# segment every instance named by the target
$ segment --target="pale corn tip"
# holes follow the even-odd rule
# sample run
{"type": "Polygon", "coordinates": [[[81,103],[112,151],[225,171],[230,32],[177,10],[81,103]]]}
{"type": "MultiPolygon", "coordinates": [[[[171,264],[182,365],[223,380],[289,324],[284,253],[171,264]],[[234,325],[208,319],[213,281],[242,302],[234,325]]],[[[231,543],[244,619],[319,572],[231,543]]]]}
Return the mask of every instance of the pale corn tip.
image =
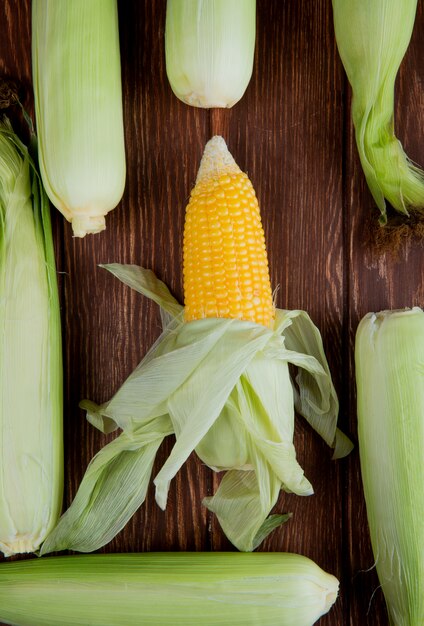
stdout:
{"type": "Polygon", "coordinates": [[[204,182],[209,179],[218,179],[221,174],[241,173],[241,171],[227,147],[225,140],[220,136],[213,136],[207,143],[204,150],[196,179],[196,187],[200,182],[204,182]]]}

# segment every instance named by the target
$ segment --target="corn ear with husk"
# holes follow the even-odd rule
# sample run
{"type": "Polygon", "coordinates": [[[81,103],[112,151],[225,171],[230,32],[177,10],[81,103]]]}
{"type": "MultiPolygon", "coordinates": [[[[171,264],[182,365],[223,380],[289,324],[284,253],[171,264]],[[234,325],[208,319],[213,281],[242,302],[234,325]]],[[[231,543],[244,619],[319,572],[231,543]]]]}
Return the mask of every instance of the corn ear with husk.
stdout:
{"type": "Polygon", "coordinates": [[[97,233],[105,228],[105,215],[117,205],[123,194],[126,171],[123,126],[117,0],[32,0],[32,39],[33,73],[36,117],[39,140],[39,160],[43,183],[51,201],[72,224],[74,237],[83,237],[88,233],[97,233]]]}
{"type": "Polygon", "coordinates": [[[310,626],[331,608],[338,595],[338,580],[306,557],[288,553],[250,554],[226,553],[145,553],[141,554],[107,554],[54,557],[0,565],[0,621],[17,626],[71,626],[85,624],[92,626],[164,626],[168,624],[175,626],[214,626],[218,624],[236,626],[310,626]]]}
{"type": "Polygon", "coordinates": [[[173,92],[181,101],[193,106],[205,108],[219,107],[230,108],[241,99],[249,83],[252,74],[255,44],[256,20],[256,0],[167,0],[165,39],[166,71],[173,92]]]}
{"type": "Polygon", "coordinates": [[[424,622],[424,455],[424,313],[419,307],[408,310],[386,311],[366,315],[358,327],[355,350],[358,411],[359,452],[368,519],[377,572],[386,601],[391,624],[398,626],[421,626],[424,622]]]}
{"type": "Polygon", "coordinates": [[[169,457],[155,478],[156,500],[165,509],[170,482],[194,449],[203,462],[216,472],[225,472],[217,492],[203,502],[217,517],[228,538],[239,550],[252,551],[277,526],[288,518],[284,515],[269,515],[282,489],[301,495],[309,495],[314,491],[297,460],[293,441],[295,407],[334,450],[335,458],[348,454],[351,443],[337,428],[338,403],[318,330],[304,311],[274,310],[264,238],[257,199],[248,176],[240,171],[221,137],[213,137],[206,146],[196,183],[187,208],[184,238],[184,275],[185,309],[181,306],[152,272],[139,267],[114,264],[105,267],[127,284],[161,306],[164,325],[163,334],[112,399],[100,406],[88,401],[82,403],[90,422],[105,433],[121,428],[123,432],[95,456],[88,468],[73,502],[43,546],[43,553],[69,548],[80,551],[92,551],[110,541],[144,500],[156,452],[165,436],[175,434],[176,442],[169,457]],[[289,363],[299,367],[295,386],[290,378],[289,363]]]}
{"type": "Polygon", "coordinates": [[[0,446],[2,451],[0,461],[0,550],[7,556],[18,553],[36,551],[58,519],[61,509],[63,481],[62,416],[62,373],[60,316],[48,200],[28,150],[18,139],[7,120],[0,122],[0,217],[1,223],[0,266],[0,446]]]}
{"type": "Polygon", "coordinates": [[[409,160],[394,132],[394,92],[396,76],[410,41],[415,19],[417,0],[333,0],[334,23],[338,49],[353,92],[352,114],[359,154],[368,185],[381,214],[380,221],[383,225],[387,222],[386,199],[398,213],[408,216],[410,212],[424,209],[424,172],[409,160]]]}

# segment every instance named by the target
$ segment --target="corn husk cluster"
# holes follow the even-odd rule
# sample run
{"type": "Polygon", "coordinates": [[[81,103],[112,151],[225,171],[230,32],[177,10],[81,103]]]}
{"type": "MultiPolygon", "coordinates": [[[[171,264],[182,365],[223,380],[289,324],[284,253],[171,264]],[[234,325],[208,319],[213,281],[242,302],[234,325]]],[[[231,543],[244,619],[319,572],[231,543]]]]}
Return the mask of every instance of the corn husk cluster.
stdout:
{"type": "MultiPolygon", "coordinates": [[[[239,319],[207,318],[186,322],[183,308],[151,271],[139,267],[114,264],[105,266],[121,280],[161,306],[164,332],[113,398],[101,406],[85,401],[82,405],[90,422],[104,433],[122,429],[121,434],[97,454],[89,465],[73,502],[43,546],[43,553],[70,548],[85,552],[95,550],[111,540],[144,501],[156,453],[164,438],[173,433],[176,437],[176,442],[168,459],[155,477],[156,502],[165,509],[170,482],[193,451],[214,471],[225,473],[216,493],[203,502],[216,515],[226,535],[239,550],[254,550],[273,529],[287,519],[286,515],[269,515],[279,496],[281,489],[301,495],[313,494],[313,489],[297,460],[293,441],[295,408],[334,450],[334,457],[345,456],[351,449],[350,441],[337,429],[338,402],[319,332],[307,314],[302,311],[277,310],[271,327],[239,319]],[[296,382],[290,378],[289,364],[299,367],[296,382]]],[[[206,158],[218,159],[217,170],[226,161],[227,147],[220,141],[221,151],[205,151],[206,158]]]]}
{"type": "Polygon", "coordinates": [[[331,608],[338,594],[338,580],[333,576],[326,573],[308,558],[294,554],[186,553],[105,554],[40,559],[0,565],[0,621],[17,626],[72,626],[76,625],[105,626],[166,626],[215,626],[219,625],[244,626],[310,626],[331,608]]]}
{"type": "Polygon", "coordinates": [[[230,108],[241,99],[249,83],[252,74],[255,43],[256,21],[256,0],[167,0],[166,26],[165,37],[166,71],[172,89],[175,95],[186,104],[204,108],[219,107],[230,108]]]}
{"type": "Polygon", "coordinates": [[[105,215],[117,205],[123,194],[126,173],[122,107],[118,20],[116,0],[32,0],[32,42],[34,93],[39,147],[39,161],[44,186],[51,201],[72,224],[73,236],[80,237],[105,229],[105,215]]]}
{"type": "Polygon", "coordinates": [[[381,213],[380,222],[386,224],[386,199],[398,213],[406,215],[415,210],[424,209],[424,172],[409,160],[394,132],[394,94],[395,82],[399,67],[409,44],[416,14],[417,0],[333,0],[335,32],[339,52],[353,91],[352,114],[356,135],[356,141],[362,165],[370,190],[381,213]]]}
{"type": "Polygon", "coordinates": [[[398,626],[421,626],[424,622],[424,419],[424,313],[420,308],[410,310],[370,313],[361,322],[357,332],[355,352],[358,399],[358,425],[361,468],[372,544],[378,576],[387,604],[391,624],[398,626]]]}
{"type": "Polygon", "coordinates": [[[6,120],[0,123],[0,210],[1,230],[0,253],[0,446],[2,450],[0,460],[0,550],[6,555],[37,550],[60,515],[63,483],[62,416],[62,374],[60,316],[48,201],[26,147],[19,141],[6,120]]]}

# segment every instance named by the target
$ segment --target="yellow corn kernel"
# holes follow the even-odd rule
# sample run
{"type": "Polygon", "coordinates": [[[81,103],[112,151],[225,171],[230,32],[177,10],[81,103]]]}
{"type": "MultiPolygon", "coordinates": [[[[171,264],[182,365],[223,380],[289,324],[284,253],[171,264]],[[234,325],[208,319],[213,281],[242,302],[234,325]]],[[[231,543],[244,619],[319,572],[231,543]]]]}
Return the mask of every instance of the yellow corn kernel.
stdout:
{"type": "Polygon", "coordinates": [[[222,317],[240,319],[270,326],[274,317],[274,311],[265,242],[258,203],[253,187],[247,175],[241,171],[230,154],[222,137],[215,136],[206,145],[195,185],[187,207],[184,235],[184,278],[185,320],[190,321],[206,317],[222,317]]]}

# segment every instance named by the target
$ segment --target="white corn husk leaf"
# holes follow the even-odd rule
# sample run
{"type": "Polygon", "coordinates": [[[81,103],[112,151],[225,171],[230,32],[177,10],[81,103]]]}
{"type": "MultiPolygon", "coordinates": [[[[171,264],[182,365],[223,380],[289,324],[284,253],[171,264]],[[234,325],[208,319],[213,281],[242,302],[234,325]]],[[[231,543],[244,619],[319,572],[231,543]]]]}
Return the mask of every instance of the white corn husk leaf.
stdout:
{"type": "Polygon", "coordinates": [[[39,162],[44,185],[50,200],[72,224],[74,236],[80,237],[103,230],[105,226],[105,215],[117,205],[124,191],[126,171],[122,105],[117,0],[32,0],[32,38],[33,72],[36,118],[39,138],[39,162]]]}
{"type": "Polygon", "coordinates": [[[359,447],[362,477],[372,544],[378,576],[386,600],[391,624],[398,626],[421,626],[424,622],[424,415],[424,312],[417,307],[410,310],[370,313],[363,318],[357,330],[355,350],[358,414],[359,447]]]}
{"type": "Polygon", "coordinates": [[[118,427],[124,431],[117,439],[99,452],[88,467],[75,499],[43,546],[42,553],[68,548],[81,551],[95,550],[109,541],[143,502],[146,491],[134,485],[134,474],[128,464],[131,480],[120,469],[121,457],[130,446],[140,454],[139,482],[144,485],[151,473],[151,459],[163,438],[172,432],[176,434],[176,442],[169,457],[154,480],[158,504],[165,508],[169,483],[193,450],[215,471],[228,470],[215,496],[204,501],[216,513],[227,536],[241,550],[253,550],[275,525],[288,516],[268,516],[282,488],[303,495],[312,494],[312,488],[297,461],[293,441],[294,419],[294,396],[287,363],[294,363],[308,372],[308,376],[300,377],[299,407],[339,457],[349,453],[352,444],[336,429],[338,405],[319,334],[308,316],[302,312],[278,312],[274,329],[241,320],[207,318],[185,324],[182,311],[163,283],[143,268],[113,264],[105,267],[122,280],[154,299],[173,320],[140,364],[110,401],[100,406],[86,401],[81,404],[87,409],[89,422],[106,432],[118,427]],[[119,491],[126,507],[107,495],[119,472],[119,491]],[[290,334],[291,351],[285,347],[285,331],[300,322],[300,328],[290,334]],[[92,514],[93,493],[96,499],[96,511],[92,514]],[[308,346],[315,356],[304,354],[308,346]],[[309,391],[302,390],[302,385],[308,385],[309,391]]]}
{"type": "Polygon", "coordinates": [[[323,571],[316,563],[301,555],[286,553],[259,553],[255,554],[162,552],[138,554],[105,554],[53,557],[0,565],[0,621],[16,626],[79,626],[88,624],[92,626],[164,626],[170,624],[174,626],[311,626],[330,609],[337,597],[339,584],[335,577],[323,571]]]}
{"type": "Polygon", "coordinates": [[[62,405],[62,373],[60,316],[48,201],[27,149],[14,134],[9,123],[3,120],[0,124],[0,219],[1,229],[0,252],[0,445],[2,452],[0,462],[0,550],[7,556],[15,553],[36,551],[58,519],[61,510],[63,482],[62,405]]]}
{"type": "Polygon", "coordinates": [[[193,106],[205,108],[219,107],[230,108],[241,99],[249,83],[252,74],[255,44],[256,20],[256,0],[167,0],[165,39],[166,68],[169,81],[174,94],[185,103],[193,106]]]}

